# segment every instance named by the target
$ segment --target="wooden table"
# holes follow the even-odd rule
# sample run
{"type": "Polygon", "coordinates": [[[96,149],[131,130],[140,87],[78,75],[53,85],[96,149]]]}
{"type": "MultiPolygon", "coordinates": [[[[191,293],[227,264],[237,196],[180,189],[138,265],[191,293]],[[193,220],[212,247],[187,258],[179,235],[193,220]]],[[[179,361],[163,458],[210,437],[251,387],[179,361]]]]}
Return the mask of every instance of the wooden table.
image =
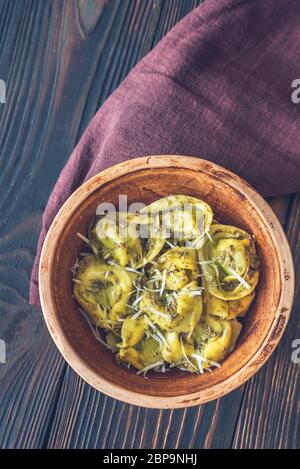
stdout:
{"type": "MultiPolygon", "coordinates": [[[[7,343],[7,364],[0,364],[0,447],[53,448],[275,448],[300,447],[299,415],[300,403],[299,367],[291,361],[293,339],[300,338],[300,323],[298,316],[300,306],[299,281],[297,286],[294,310],[283,339],[271,358],[258,374],[245,385],[222,399],[199,407],[173,411],[148,410],[124,404],[97,392],[85,383],[67,366],[54,345],[46,329],[41,312],[28,304],[28,287],[43,210],[55,182],[72,149],[95,112],[133,67],[166,33],[180,19],[199,4],[200,0],[0,0],[0,77],[7,83],[7,103],[0,105],[1,132],[0,187],[1,218],[0,223],[0,336],[7,343]]],[[[299,194],[270,201],[285,228],[294,255],[296,270],[300,263],[300,241],[299,237],[300,205],[299,194]]]]}

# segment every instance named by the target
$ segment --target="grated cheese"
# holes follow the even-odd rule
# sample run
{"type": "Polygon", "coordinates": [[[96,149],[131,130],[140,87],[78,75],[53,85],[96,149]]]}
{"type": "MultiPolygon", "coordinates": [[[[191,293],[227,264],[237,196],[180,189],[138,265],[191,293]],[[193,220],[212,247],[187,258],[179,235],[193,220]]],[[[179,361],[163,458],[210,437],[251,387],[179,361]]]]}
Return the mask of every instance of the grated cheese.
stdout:
{"type": "Polygon", "coordinates": [[[203,362],[205,362],[213,366],[220,368],[221,366],[221,364],[212,360],[210,360],[204,357],[199,354],[193,354],[192,357],[196,359],[198,358],[199,359],[203,362]]]}
{"type": "Polygon", "coordinates": [[[77,236],[87,244],[90,245],[90,243],[89,239],[80,233],[78,231],[77,236]]]}
{"type": "Polygon", "coordinates": [[[135,269],[128,267],[123,267],[118,264],[115,262],[111,260],[107,262],[109,263],[108,264],[115,266],[121,269],[125,270],[129,272],[133,272],[139,274],[137,275],[142,275],[142,272],[139,271],[135,269]]]}
{"type": "Polygon", "coordinates": [[[161,340],[163,343],[167,345],[167,343],[165,337],[163,336],[159,330],[149,318],[150,317],[145,316],[145,319],[146,317],[148,323],[155,333],[161,340]]]}
{"type": "MultiPolygon", "coordinates": [[[[249,284],[245,281],[245,278],[247,275],[249,268],[247,268],[245,273],[242,278],[243,278],[243,279],[245,283],[246,284],[247,284],[249,288],[248,288],[244,285],[246,287],[244,288],[250,289],[250,288],[249,284]]],[[[233,290],[236,291],[243,285],[243,284],[241,281],[238,286],[233,290]]]]}
{"type": "Polygon", "coordinates": [[[182,347],[183,354],[188,363],[195,369],[198,371],[196,367],[194,365],[189,359],[185,351],[183,341],[181,336],[180,339],[182,347]]]}
{"type": "Polygon", "coordinates": [[[142,313],[141,311],[137,311],[132,317],[133,320],[137,319],[142,313]]]}
{"type": "Polygon", "coordinates": [[[142,296],[140,296],[136,298],[132,304],[132,306],[133,308],[138,305],[138,303],[142,300],[142,296]]]}
{"type": "Polygon", "coordinates": [[[208,238],[210,242],[214,244],[214,242],[208,230],[206,228],[205,233],[208,238]]]}
{"type": "Polygon", "coordinates": [[[197,245],[199,241],[205,236],[206,232],[205,231],[191,243],[190,247],[192,247],[196,246],[196,243],[197,245]]]}
{"type": "Polygon", "coordinates": [[[85,312],[80,308],[78,308],[78,309],[85,319],[89,326],[91,331],[93,334],[96,340],[106,347],[108,349],[112,351],[116,351],[116,349],[107,344],[101,337],[99,333],[98,328],[92,324],[90,320],[87,316],[85,312]]]}
{"type": "Polygon", "coordinates": [[[166,281],[166,276],[167,272],[165,268],[163,271],[162,277],[162,281],[161,288],[159,293],[159,297],[162,297],[165,287],[166,281]]]}
{"type": "Polygon", "coordinates": [[[138,371],[137,372],[136,374],[139,375],[143,373],[145,375],[148,371],[164,364],[163,360],[161,360],[153,364],[151,364],[145,367],[138,371]]]}
{"type": "Polygon", "coordinates": [[[174,245],[170,242],[167,240],[164,241],[172,248],[175,248],[175,245],[174,245]]]}
{"type": "MultiPolygon", "coordinates": [[[[249,290],[251,288],[249,284],[247,283],[243,277],[242,277],[236,272],[233,269],[229,268],[230,273],[240,282],[240,285],[242,285],[247,289],[249,290]]],[[[240,286],[236,287],[239,288],[239,287],[240,286]]]]}
{"type": "Polygon", "coordinates": [[[137,308],[136,308],[133,306],[129,304],[126,304],[126,306],[135,311],[138,311],[137,308]]]}

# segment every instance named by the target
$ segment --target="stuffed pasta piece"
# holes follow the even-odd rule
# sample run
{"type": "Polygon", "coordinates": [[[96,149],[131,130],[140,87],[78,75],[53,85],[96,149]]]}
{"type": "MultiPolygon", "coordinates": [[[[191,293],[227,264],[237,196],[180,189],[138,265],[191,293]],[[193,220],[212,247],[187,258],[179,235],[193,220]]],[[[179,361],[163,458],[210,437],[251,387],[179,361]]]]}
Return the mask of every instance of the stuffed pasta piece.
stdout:
{"type": "Polygon", "coordinates": [[[258,282],[259,274],[259,264],[254,241],[252,237],[246,232],[233,226],[217,224],[210,227],[210,236],[199,251],[201,269],[204,275],[206,288],[211,295],[224,300],[238,300],[251,294],[254,290],[258,282]]]}
{"type": "Polygon", "coordinates": [[[135,274],[127,271],[117,266],[107,264],[102,260],[91,255],[83,258],[80,262],[76,273],[73,280],[74,284],[73,290],[74,296],[78,303],[89,316],[94,324],[109,330],[117,327],[119,318],[128,314],[128,302],[131,290],[132,292],[135,274]]]}

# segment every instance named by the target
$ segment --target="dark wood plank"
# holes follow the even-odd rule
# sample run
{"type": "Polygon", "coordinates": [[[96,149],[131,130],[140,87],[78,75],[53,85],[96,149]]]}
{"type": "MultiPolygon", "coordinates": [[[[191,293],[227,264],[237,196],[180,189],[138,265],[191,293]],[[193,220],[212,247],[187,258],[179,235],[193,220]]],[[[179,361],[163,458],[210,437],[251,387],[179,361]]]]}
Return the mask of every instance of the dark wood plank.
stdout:
{"type": "MultiPolygon", "coordinates": [[[[45,133],[48,123],[48,109],[53,86],[53,72],[56,68],[55,56],[49,44],[50,26],[54,11],[48,3],[33,1],[23,2],[0,1],[0,77],[7,82],[7,103],[0,106],[0,149],[1,153],[0,168],[0,208],[1,212],[0,229],[0,338],[5,339],[7,346],[7,363],[0,366],[0,447],[12,447],[18,439],[20,447],[30,441],[42,442],[52,413],[64,364],[45,330],[41,313],[28,305],[28,287],[42,212],[53,181],[41,182],[34,166],[45,140],[45,133]],[[44,364],[51,362],[51,367],[47,369],[44,364]]],[[[57,174],[62,163],[57,160],[57,174]]],[[[48,152],[48,160],[52,154],[48,152]]]]}
{"type": "MultiPolygon", "coordinates": [[[[293,351],[292,346],[292,341],[300,338],[300,324],[299,320],[300,302],[300,282],[297,278],[294,306],[290,320],[281,342],[270,359],[260,372],[247,384],[233,443],[233,447],[238,448],[300,448],[299,418],[300,408],[300,366],[292,362],[291,356],[293,351]]],[[[287,235],[290,242],[294,258],[296,275],[300,270],[300,240],[299,236],[300,216],[300,197],[298,193],[293,199],[286,227],[287,235]]]]}
{"type": "Polygon", "coordinates": [[[84,383],[69,367],[63,383],[48,444],[49,448],[191,448],[214,447],[229,447],[239,410],[239,405],[242,395],[242,388],[223,399],[204,406],[173,411],[144,409],[135,406],[127,405],[103,395],[84,383]]]}
{"type": "Polygon", "coordinates": [[[48,429],[52,422],[52,417],[64,373],[65,365],[58,352],[53,346],[52,342],[47,332],[43,330],[41,334],[35,336],[35,345],[24,350],[23,353],[1,381],[1,404],[0,411],[1,435],[0,448],[22,447],[43,447],[47,436],[48,429]]]}
{"type": "Polygon", "coordinates": [[[0,151],[0,204],[1,208],[0,233],[0,337],[7,342],[7,363],[0,366],[0,447],[37,447],[45,445],[66,367],[46,332],[41,313],[28,305],[28,287],[42,213],[52,188],[69,154],[95,111],[116,87],[132,67],[159,39],[170,27],[190,10],[199,4],[202,0],[109,0],[47,0],[0,0],[0,78],[7,82],[7,103],[0,106],[0,151]]]}

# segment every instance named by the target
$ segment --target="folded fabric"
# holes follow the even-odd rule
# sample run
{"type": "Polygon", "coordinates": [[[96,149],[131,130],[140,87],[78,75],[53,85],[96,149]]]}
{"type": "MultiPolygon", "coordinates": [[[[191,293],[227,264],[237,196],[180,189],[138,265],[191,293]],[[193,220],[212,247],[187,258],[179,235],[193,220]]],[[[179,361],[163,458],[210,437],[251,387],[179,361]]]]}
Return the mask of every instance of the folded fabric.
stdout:
{"type": "Polygon", "coordinates": [[[218,163],[243,177],[265,196],[277,195],[300,190],[300,105],[292,102],[292,81],[298,78],[300,67],[300,0],[207,0],[204,4],[194,10],[172,29],[170,33],[138,64],[93,118],[62,172],[50,198],[43,217],[43,225],[31,280],[30,302],[34,304],[39,304],[37,272],[40,253],[46,232],[59,208],[71,193],[86,180],[107,167],[125,160],[146,155],[176,154],[197,156],[218,163]]]}

